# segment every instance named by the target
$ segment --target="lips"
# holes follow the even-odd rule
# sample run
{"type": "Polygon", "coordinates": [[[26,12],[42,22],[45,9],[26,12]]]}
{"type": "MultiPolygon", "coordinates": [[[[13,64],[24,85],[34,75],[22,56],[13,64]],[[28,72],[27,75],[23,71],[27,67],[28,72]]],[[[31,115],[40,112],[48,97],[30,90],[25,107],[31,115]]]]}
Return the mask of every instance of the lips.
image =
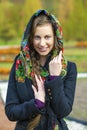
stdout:
{"type": "Polygon", "coordinates": [[[39,51],[42,52],[46,52],[47,50],[47,48],[39,48],[39,51]]]}

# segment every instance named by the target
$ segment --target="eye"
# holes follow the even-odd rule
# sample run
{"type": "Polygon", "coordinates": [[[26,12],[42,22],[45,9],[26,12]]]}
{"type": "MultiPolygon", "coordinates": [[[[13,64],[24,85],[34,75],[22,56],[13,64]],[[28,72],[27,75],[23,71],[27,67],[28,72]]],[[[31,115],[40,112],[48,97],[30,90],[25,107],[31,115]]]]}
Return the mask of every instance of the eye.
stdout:
{"type": "Polygon", "coordinates": [[[34,36],[34,40],[40,40],[40,36],[36,36],[38,35],[34,36]]]}
{"type": "Polygon", "coordinates": [[[48,40],[52,37],[50,35],[46,35],[45,38],[47,40],[48,40]]]}

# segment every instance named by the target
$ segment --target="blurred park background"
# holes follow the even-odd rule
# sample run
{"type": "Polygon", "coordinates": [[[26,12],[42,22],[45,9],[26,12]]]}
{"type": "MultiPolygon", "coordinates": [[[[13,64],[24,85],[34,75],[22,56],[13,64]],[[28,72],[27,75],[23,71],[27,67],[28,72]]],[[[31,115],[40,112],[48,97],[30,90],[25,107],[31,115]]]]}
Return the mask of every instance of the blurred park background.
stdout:
{"type": "MultiPolygon", "coordinates": [[[[59,20],[62,26],[63,31],[64,43],[64,52],[66,59],[72,61],[76,63],[77,67],[78,74],[87,74],[87,0],[37,0],[0,0],[0,81],[8,81],[9,75],[10,70],[14,59],[17,54],[19,53],[20,45],[23,33],[27,23],[32,14],[36,11],[40,9],[46,9],[51,13],[55,15],[59,20]]],[[[73,109],[73,110],[70,115],[75,118],[87,122],[87,77],[85,76],[84,78],[82,77],[77,78],[77,84],[75,98],[73,109]]]]}

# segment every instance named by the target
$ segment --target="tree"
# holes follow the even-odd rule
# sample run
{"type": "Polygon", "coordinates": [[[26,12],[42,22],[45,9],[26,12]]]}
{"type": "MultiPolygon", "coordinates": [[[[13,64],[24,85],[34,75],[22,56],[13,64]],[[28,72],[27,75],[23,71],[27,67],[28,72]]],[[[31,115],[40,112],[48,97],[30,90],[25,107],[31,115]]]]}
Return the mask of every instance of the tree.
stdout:
{"type": "Polygon", "coordinates": [[[16,32],[13,26],[13,23],[11,21],[10,17],[9,17],[11,13],[11,10],[9,9],[13,8],[13,4],[12,4],[7,1],[3,1],[5,2],[1,2],[0,5],[0,17],[1,15],[0,23],[0,38],[4,40],[6,40],[14,38],[16,36],[16,32]]]}
{"type": "Polygon", "coordinates": [[[41,1],[39,0],[23,0],[25,1],[21,0],[23,1],[17,0],[19,1],[15,0],[5,0],[2,2],[0,2],[0,38],[4,40],[8,40],[21,37],[22,34],[24,30],[25,26],[28,21],[28,20],[33,13],[37,10],[42,8],[41,1]]]}
{"type": "Polygon", "coordinates": [[[25,0],[24,5],[21,11],[21,17],[19,25],[20,31],[21,36],[27,23],[34,12],[42,8],[42,5],[40,0],[25,0]]]}
{"type": "Polygon", "coordinates": [[[58,16],[61,22],[63,23],[68,19],[70,15],[73,10],[73,0],[67,0],[67,3],[66,0],[59,0],[58,4],[59,2],[58,15],[58,16]]]}
{"type": "Polygon", "coordinates": [[[79,41],[84,40],[86,40],[87,38],[87,15],[86,11],[84,7],[83,0],[76,0],[78,1],[74,1],[73,9],[72,13],[71,13],[69,18],[66,23],[65,28],[65,36],[67,40],[71,39],[72,40],[81,40],[79,41]]]}
{"type": "Polygon", "coordinates": [[[23,20],[24,18],[25,22],[29,20],[29,19],[32,15],[33,13],[42,8],[41,1],[39,0],[34,1],[36,0],[26,0],[24,4],[23,10],[24,14],[23,20]]]}

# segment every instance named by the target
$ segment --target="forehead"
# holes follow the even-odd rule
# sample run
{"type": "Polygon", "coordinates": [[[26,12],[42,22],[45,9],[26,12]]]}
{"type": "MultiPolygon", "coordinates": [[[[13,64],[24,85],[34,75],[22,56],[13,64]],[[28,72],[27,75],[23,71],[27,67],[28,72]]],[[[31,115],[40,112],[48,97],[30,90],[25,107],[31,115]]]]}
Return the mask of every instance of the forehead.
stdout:
{"type": "Polygon", "coordinates": [[[49,34],[53,34],[53,28],[51,24],[45,24],[43,25],[37,26],[35,30],[35,34],[44,34],[42,33],[49,34]]]}

